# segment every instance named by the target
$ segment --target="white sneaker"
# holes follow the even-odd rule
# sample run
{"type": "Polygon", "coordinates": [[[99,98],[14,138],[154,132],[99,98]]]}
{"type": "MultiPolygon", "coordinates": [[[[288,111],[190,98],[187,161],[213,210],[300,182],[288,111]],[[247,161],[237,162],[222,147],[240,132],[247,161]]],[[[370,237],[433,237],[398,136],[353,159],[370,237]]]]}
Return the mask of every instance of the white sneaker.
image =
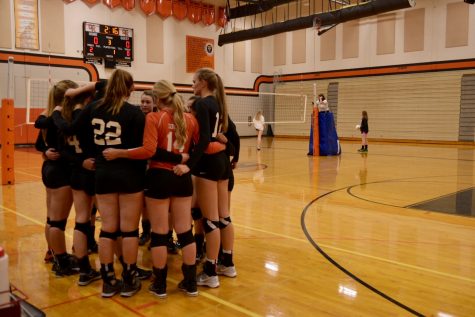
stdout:
{"type": "Polygon", "coordinates": [[[237,276],[237,272],[236,271],[235,266],[230,266],[218,265],[217,268],[217,273],[218,275],[222,275],[233,278],[237,276]]]}
{"type": "Polygon", "coordinates": [[[211,288],[216,288],[220,286],[219,279],[217,275],[213,276],[208,276],[205,272],[201,272],[197,277],[197,285],[202,286],[207,286],[211,288]]]}

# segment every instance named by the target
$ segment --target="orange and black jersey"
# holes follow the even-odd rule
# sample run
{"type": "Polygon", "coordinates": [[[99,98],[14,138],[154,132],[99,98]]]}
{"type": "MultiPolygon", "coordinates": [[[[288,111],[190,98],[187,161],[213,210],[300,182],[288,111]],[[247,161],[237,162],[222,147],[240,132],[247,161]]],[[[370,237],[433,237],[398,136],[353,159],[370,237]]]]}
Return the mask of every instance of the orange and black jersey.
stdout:
{"type": "MultiPolygon", "coordinates": [[[[147,159],[152,157],[159,149],[176,154],[184,153],[188,153],[192,143],[198,142],[199,134],[199,128],[196,119],[190,114],[184,112],[184,117],[186,125],[186,139],[185,143],[182,147],[178,148],[176,144],[176,138],[175,133],[176,127],[173,120],[173,111],[166,109],[159,112],[148,113],[146,117],[145,130],[143,138],[143,146],[141,147],[129,150],[129,157],[136,159],[147,159]]],[[[159,157],[154,157],[150,163],[149,168],[159,168],[172,170],[175,163],[167,162],[159,157]]]]}
{"type": "Polygon", "coordinates": [[[194,148],[193,152],[190,157],[190,158],[186,164],[191,168],[193,168],[199,160],[207,148],[210,142],[217,141],[215,138],[222,128],[222,124],[221,119],[222,115],[219,111],[219,105],[214,96],[207,96],[196,101],[195,110],[196,108],[196,119],[199,125],[199,129],[200,133],[198,142],[194,148]]]}

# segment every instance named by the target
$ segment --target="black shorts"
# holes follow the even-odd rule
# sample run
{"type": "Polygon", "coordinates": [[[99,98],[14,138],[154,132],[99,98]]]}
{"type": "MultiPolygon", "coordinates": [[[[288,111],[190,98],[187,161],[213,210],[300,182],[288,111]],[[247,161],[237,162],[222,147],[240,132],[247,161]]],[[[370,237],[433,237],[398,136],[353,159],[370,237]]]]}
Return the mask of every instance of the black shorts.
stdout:
{"type": "Polygon", "coordinates": [[[159,168],[152,168],[147,171],[146,176],[144,193],[146,197],[157,199],[166,199],[172,197],[191,197],[193,192],[193,187],[190,173],[180,176],[176,175],[173,171],[159,168]]]}
{"type": "Polygon", "coordinates": [[[229,158],[224,151],[214,154],[204,154],[194,168],[192,172],[194,176],[203,178],[208,179],[213,181],[224,180],[228,179],[229,177],[231,166],[229,158]]]}
{"type": "Polygon", "coordinates": [[[141,165],[134,162],[130,162],[131,164],[122,161],[121,163],[113,164],[97,165],[95,173],[95,186],[96,194],[125,193],[129,194],[143,191],[144,187],[145,171],[145,164],[141,165]]]}
{"type": "Polygon", "coordinates": [[[87,170],[81,167],[75,167],[72,169],[71,182],[71,188],[74,190],[78,190],[86,192],[87,195],[91,196],[95,196],[95,175],[94,171],[87,170]]]}
{"type": "Polygon", "coordinates": [[[47,160],[43,162],[42,169],[42,180],[44,185],[48,188],[55,189],[66,186],[69,186],[71,181],[71,167],[69,163],[64,161],[59,161],[47,160]]]}
{"type": "Polygon", "coordinates": [[[234,174],[232,168],[230,168],[229,178],[228,187],[228,191],[231,192],[233,190],[234,186],[234,174]]]}

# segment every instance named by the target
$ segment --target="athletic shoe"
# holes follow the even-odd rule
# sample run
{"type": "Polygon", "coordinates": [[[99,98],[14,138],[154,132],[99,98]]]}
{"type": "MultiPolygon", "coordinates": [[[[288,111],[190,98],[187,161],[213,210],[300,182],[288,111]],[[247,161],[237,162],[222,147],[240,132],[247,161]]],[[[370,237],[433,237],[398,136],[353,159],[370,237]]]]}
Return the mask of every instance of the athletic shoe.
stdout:
{"type": "Polygon", "coordinates": [[[102,297],[107,298],[109,298],[120,292],[122,288],[122,281],[115,278],[112,279],[108,281],[103,281],[102,297]]]}
{"type": "Polygon", "coordinates": [[[67,254],[68,260],[68,264],[71,270],[76,272],[77,273],[78,273],[80,269],[79,267],[79,263],[77,257],[72,254],[67,254]]]}
{"type": "Polygon", "coordinates": [[[88,285],[92,282],[100,279],[102,277],[101,276],[100,272],[96,271],[95,270],[91,268],[88,272],[82,273],[79,274],[79,278],[78,283],[79,286],[84,286],[88,285]]]}
{"type": "Polygon", "coordinates": [[[77,259],[73,256],[69,254],[62,256],[61,260],[55,259],[52,269],[52,270],[58,278],[59,277],[68,276],[79,273],[79,267],[77,261],[77,259]]]}
{"type": "Polygon", "coordinates": [[[185,280],[183,280],[178,284],[178,288],[182,291],[187,295],[191,297],[195,297],[198,296],[198,292],[196,284],[192,285],[191,283],[186,283],[185,280]]]}
{"type": "Polygon", "coordinates": [[[130,278],[124,279],[120,293],[121,297],[130,297],[137,293],[141,288],[141,283],[140,279],[136,276],[131,276],[130,278]]]}
{"type": "Polygon", "coordinates": [[[166,298],[167,296],[166,289],[166,285],[161,285],[155,280],[154,282],[150,284],[149,288],[149,292],[153,294],[162,299],[166,298]]]}
{"type": "Polygon", "coordinates": [[[152,275],[152,271],[150,270],[148,270],[137,267],[136,270],[137,275],[138,279],[142,280],[146,280],[150,278],[152,275]]]}
{"type": "Polygon", "coordinates": [[[237,272],[236,271],[235,266],[230,266],[218,265],[217,268],[217,273],[218,275],[222,275],[233,278],[237,276],[237,272]]]}
{"type": "Polygon", "coordinates": [[[150,232],[142,232],[142,234],[140,236],[139,241],[139,245],[141,246],[145,245],[149,240],[150,242],[151,236],[150,232]]]}
{"type": "Polygon", "coordinates": [[[208,276],[205,272],[201,272],[197,277],[197,285],[202,286],[207,286],[211,288],[216,288],[220,286],[219,279],[217,275],[213,276],[208,276]]]}

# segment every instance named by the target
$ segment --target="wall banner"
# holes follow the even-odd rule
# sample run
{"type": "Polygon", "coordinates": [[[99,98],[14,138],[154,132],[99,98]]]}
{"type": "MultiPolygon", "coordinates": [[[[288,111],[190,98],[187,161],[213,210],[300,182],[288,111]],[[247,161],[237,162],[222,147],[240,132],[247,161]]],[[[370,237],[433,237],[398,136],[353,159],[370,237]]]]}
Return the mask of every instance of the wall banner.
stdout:
{"type": "Polygon", "coordinates": [[[214,40],[205,38],[190,36],[186,36],[186,73],[193,73],[197,70],[204,67],[214,69],[214,40]]]}
{"type": "Polygon", "coordinates": [[[38,15],[38,0],[14,0],[15,24],[15,47],[23,49],[30,49],[39,50],[39,38],[38,15]]]}

